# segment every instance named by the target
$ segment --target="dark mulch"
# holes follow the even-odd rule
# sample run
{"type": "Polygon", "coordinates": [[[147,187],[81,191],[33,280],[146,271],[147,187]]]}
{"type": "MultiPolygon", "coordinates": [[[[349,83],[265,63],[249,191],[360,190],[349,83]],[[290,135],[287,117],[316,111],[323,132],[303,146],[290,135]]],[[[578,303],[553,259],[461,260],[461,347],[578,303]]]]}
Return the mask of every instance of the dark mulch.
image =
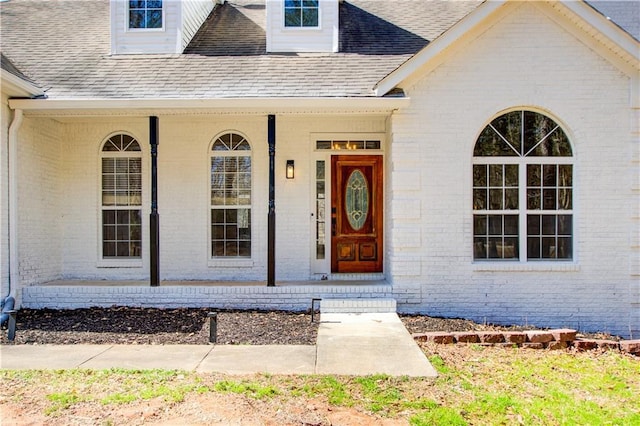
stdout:
{"type": "MultiPolygon", "coordinates": [[[[175,309],[113,307],[67,310],[33,309],[22,309],[18,312],[15,342],[8,342],[6,329],[0,333],[0,344],[208,344],[210,336],[210,321],[207,315],[213,310],[188,308],[175,309]]],[[[312,323],[310,313],[297,313],[278,311],[217,311],[217,327],[216,340],[218,344],[249,344],[253,345],[286,344],[312,345],[316,343],[319,314],[312,323]]],[[[517,326],[503,327],[476,323],[470,320],[437,318],[421,315],[402,315],[401,319],[411,334],[434,331],[449,332],[461,331],[522,330],[534,328],[517,326]]],[[[586,336],[600,338],[613,338],[609,335],[593,334],[586,336]]]]}
{"type": "MultiPolygon", "coordinates": [[[[100,344],[205,344],[209,343],[210,332],[209,309],[172,309],[114,307],[65,310],[43,309],[39,310],[21,309],[17,316],[15,344],[77,344],[81,343],[100,344]]],[[[318,322],[311,323],[311,314],[283,312],[235,311],[217,311],[217,344],[316,344],[318,322]]],[[[9,344],[4,331],[0,339],[1,344],[9,344]]]]}

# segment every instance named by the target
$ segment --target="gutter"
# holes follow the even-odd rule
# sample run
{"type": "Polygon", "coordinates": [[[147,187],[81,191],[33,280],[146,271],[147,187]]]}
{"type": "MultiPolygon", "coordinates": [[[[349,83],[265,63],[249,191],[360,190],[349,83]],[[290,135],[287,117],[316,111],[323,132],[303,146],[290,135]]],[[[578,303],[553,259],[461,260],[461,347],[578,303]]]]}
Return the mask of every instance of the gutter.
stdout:
{"type": "Polygon", "coordinates": [[[327,112],[338,109],[350,109],[386,112],[409,106],[410,101],[409,97],[375,97],[333,97],[329,98],[301,97],[259,97],[247,98],[175,99],[167,98],[145,99],[105,99],[101,98],[81,99],[9,99],[9,105],[11,109],[20,109],[25,111],[60,112],[72,112],[76,110],[79,115],[88,115],[108,112],[108,110],[125,110],[143,115],[142,111],[208,109],[223,112],[327,112]]]}
{"type": "Polygon", "coordinates": [[[18,223],[17,219],[18,215],[18,169],[18,163],[17,159],[18,149],[18,133],[23,121],[23,111],[19,109],[15,109],[14,117],[9,129],[9,147],[8,152],[9,164],[8,168],[9,184],[9,218],[8,222],[9,228],[9,296],[15,296],[16,287],[18,283],[18,223]]]}
{"type": "Polygon", "coordinates": [[[45,93],[43,90],[34,84],[27,81],[9,72],[4,69],[0,69],[0,77],[2,81],[3,89],[5,91],[13,96],[32,97],[44,97],[45,93]]]}

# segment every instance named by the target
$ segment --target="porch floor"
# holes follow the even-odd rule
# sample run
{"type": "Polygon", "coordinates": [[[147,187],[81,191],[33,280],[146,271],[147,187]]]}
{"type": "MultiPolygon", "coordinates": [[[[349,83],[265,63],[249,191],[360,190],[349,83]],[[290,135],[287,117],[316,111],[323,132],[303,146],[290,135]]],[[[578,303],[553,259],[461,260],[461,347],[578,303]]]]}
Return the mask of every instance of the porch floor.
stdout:
{"type": "MultiPolygon", "coordinates": [[[[36,285],[39,286],[64,286],[87,287],[150,287],[149,280],[56,280],[36,285]]],[[[385,286],[390,285],[383,279],[378,279],[374,280],[318,280],[296,281],[276,281],[275,286],[280,287],[315,286],[385,286]]],[[[159,283],[159,287],[182,287],[189,286],[224,287],[267,287],[267,281],[216,281],[194,280],[166,280],[159,283]]]]}

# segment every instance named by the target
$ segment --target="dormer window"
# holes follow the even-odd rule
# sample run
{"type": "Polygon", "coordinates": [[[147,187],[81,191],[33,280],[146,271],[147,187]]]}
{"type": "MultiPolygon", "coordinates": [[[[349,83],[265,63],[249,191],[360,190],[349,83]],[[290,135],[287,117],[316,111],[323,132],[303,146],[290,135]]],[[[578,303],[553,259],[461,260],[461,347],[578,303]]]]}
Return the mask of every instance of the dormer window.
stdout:
{"type": "Polygon", "coordinates": [[[319,27],[319,9],[318,0],[284,0],[284,17],[285,27],[319,27]]]}
{"type": "Polygon", "coordinates": [[[161,29],[163,26],[163,4],[162,0],[129,0],[129,29],[161,29]]]}

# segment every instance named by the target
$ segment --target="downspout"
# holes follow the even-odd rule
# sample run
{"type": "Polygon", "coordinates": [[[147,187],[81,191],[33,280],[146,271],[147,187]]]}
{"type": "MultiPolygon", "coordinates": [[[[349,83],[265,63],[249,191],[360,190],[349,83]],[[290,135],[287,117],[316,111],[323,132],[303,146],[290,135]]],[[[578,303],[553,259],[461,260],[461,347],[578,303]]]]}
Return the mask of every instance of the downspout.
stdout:
{"type": "Polygon", "coordinates": [[[7,321],[9,317],[8,311],[14,310],[16,288],[18,283],[18,225],[17,221],[18,213],[18,188],[17,173],[18,133],[23,121],[23,111],[17,108],[14,113],[14,117],[10,125],[8,133],[8,193],[9,215],[8,219],[9,237],[9,270],[8,293],[2,302],[2,313],[0,316],[0,325],[7,321]]]}

